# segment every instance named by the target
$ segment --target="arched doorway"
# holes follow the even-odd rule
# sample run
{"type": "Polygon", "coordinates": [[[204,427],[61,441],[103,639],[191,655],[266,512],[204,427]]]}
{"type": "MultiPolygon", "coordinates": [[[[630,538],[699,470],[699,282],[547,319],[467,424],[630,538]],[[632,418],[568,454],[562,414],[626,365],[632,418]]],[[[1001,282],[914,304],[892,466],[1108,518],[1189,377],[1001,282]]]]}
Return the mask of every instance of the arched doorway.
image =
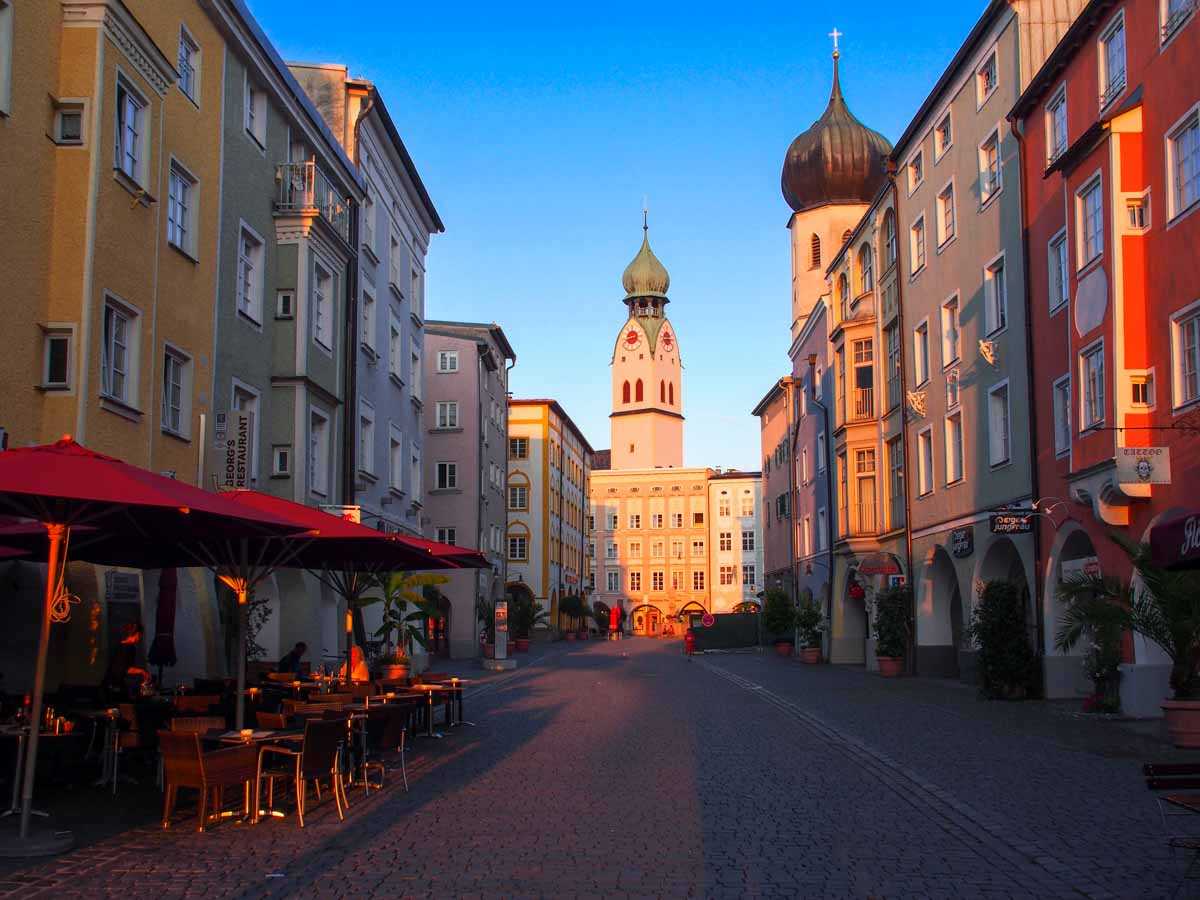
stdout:
{"type": "Polygon", "coordinates": [[[429,588],[427,595],[431,608],[436,614],[425,619],[426,649],[430,657],[449,658],[450,654],[449,640],[452,608],[449,598],[437,588],[429,588]]]}
{"type": "Polygon", "coordinates": [[[658,607],[644,604],[635,608],[631,613],[632,633],[637,636],[656,636],[660,633],[664,620],[663,613],[658,607]]]}
{"type": "Polygon", "coordinates": [[[966,614],[956,569],[948,552],[940,545],[936,545],[927,558],[918,590],[917,615],[918,670],[921,674],[949,678],[959,677],[963,668],[960,653],[963,649],[963,637],[966,614]]]}
{"type": "Polygon", "coordinates": [[[759,605],[756,601],[747,601],[740,602],[731,610],[735,614],[757,614],[761,611],[759,605]]]}
{"type": "Polygon", "coordinates": [[[831,656],[835,662],[865,665],[867,660],[867,643],[870,637],[869,620],[867,611],[869,582],[854,566],[847,571],[839,605],[840,623],[834,622],[834,645],[840,645],[840,653],[835,656],[831,649],[831,656]]]}
{"type": "Polygon", "coordinates": [[[1013,541],[1007,537],[1000,537],[993,541],[980,561],[976,575],[977,582],[982,586],[994,581],[1007,581],[1017,586],[1021,593],[1027,639],[1030,646],[1036,648],[1036,618],[1029,584],[1022,559],[1013,541]]]}
{"type": "Polygon", "coordinates": [[[707,612],[703,605],[698,602],[693,600],[686,603],[681,607],[677,615],[678,621],[683,630],[685,630],[690,627],[700,627],[702,618],[707,612]]]}

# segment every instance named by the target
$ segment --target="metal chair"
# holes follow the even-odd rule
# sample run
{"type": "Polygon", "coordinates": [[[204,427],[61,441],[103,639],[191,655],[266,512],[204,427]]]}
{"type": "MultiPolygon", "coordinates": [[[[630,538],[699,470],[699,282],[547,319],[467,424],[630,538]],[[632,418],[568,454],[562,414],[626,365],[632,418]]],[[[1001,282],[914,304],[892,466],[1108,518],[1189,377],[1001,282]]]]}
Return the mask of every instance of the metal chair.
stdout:
{"type": "Polygon", "coordinates": [[[282,757],[286,762],[278,761],[264,769],[260,764],[258,779],[266,778],[268,782],[267,810],[273,810],[273,790],[275,780],[281,778],[294,779],[297,816],[300,827],[304,828],[304,815],[308,781],[313,782],[320,801],[320,779],[329,777],[339,819],[345,821],[344,808],[349,808],[346,801],[340,762],[340,753],[345,737],[345,726],[341,721],[313,719],[306,722],[303,743],[299,751],[288,746],[268,744],[263,747],[263,760],[267,761],[270,756],[282,757]]]}

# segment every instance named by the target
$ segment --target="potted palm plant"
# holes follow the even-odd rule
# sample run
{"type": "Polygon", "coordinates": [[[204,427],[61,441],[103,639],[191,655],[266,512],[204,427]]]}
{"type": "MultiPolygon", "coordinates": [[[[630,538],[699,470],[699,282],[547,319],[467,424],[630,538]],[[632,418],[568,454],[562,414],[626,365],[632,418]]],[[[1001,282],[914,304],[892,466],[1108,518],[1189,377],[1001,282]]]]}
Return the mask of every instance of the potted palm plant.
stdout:
{"type": "Polygon", "coordinates": [[[514,652],[527,652],[529,648],[531,631],[539,624],[548,623],[548,612],[530,594],[520,593],[514,596],[510,606],[510,618],[514,635],[514,652]]]}
{"type": "Polygon", "coordinates": [[[477,621],[483,624],[483,658],[488,659],[495,659],[495,606],[493,602],[483,597],[478,597],[476,604],[476,613],[477,621]]]}
{"type": "Polygon", "coordinates": [[[874,613],[875,648],[880,674],[884,677],[896,677],[903,674],[906,654],[912,630],[912,616],[910,596],[907,587],[900,586],[887,589],[878,594],[873,605],[874,613]]]}
{"type": "Polygon", "coordinates": [[[771,589],[766,592],[763,616],[763,624],[768,634],[773,635],[776,652],[782,656],[791,656],[794,648],[793,634],[796,618],[796,609],[791,599],[783,590],[771,589]]]}
{"type": "Polygon", "coordinates": [[[815,602],[810,598],[805,598],[798,607],[795,616],[795,626],[800,648],[800,660],[808,664],[816,664],[821,662],[821,636],[825,627],[823,614],[815,602]]]}
{"type": "Polygon", "coordinates": [[[1161,703],[1168,732],[1177,747],[1193,749],[1200,748],[1200,572],[1167,570],[1153,565],[1148,545],[1132,543],[1112,535],[1113,540],[1129,558],[1139,583],[1135,585],[1117,578],[1083,574],[1071,578],[1060,590],[1060,595],[1068,601],[1055,641],[1060,650],[1069,650],[1087,635],[1094,634],[1097,628],[1127,628],[1160,647],[1171,662],[1170,685],[1173,697],[1161,703]]]}
{"type": "Polygon", "coordinates": [[[380,679],[389,680],[400,680],[408,677],[411,671],[410,651],[414,643],[424,648],[426,644],[424,621],[437,615],[433,602],[436,596],[436,585],[447,583],[444,576],[406,572],[396,572],[379,576],[376,581],[380,594],[378,601],[383,603],[382,625],[374,632],[375,637],[380,638],[385,649],[377,664],[380,679]]]}

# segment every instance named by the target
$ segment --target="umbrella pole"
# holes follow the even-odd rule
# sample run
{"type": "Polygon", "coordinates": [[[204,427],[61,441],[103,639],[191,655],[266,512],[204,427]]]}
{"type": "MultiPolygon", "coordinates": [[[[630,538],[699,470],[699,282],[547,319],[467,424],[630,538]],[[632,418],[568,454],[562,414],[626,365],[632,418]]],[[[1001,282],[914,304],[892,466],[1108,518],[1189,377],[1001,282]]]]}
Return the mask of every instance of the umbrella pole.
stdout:
{"type": "Polygon", "coordinates": [[[235,701],[235,728],[240,731],[244,726],[244,699],[246,675],[247,604],[248,600],[248,593],[244,586],[237,588],[238,630],[239,639],[238,646],[237,685],[235,701]]]}
{"type": "Polygon", "coordinates": [[[46,526],[49,539],[45,595],[35,669],[34,685],[31,700],[31,718],[29,739],[26,746],[26,755],[19,836],[23,840],[29,837],[35,776],[45,681],[45,676],[51,621],[51,611],[58,587],[58,573],[63,545],[67,532],[67,525],[49,522],[46,526]]]}

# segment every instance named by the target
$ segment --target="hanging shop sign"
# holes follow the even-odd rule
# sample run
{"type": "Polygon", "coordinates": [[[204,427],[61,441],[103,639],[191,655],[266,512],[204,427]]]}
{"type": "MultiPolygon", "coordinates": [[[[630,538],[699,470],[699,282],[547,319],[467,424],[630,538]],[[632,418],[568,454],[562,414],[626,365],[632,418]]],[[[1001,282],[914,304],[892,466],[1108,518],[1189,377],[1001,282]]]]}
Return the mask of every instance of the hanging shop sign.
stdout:
{"type": "Polygon", "coordinates": [[[952,555],[959,559],[971,556],[974,550],[974,530],[972,525],[954,529],[950,532],[950,547],[952,555]]]}
{"type": "Polygon", "coordinates": [[[1128,484],[1167,485],[1171,484],[1170,447],[1122,447],[1117,449],[1116,466],[1118,484],[1128,484]]]}
{"type": "Polygon", "coordinates": [[[881,552],[867,555],[859,565],[858,570],[861,574],[870,576],[881,575],[898,575],[901,571],[900,565],[893,555],[881,552]]]}
{"type": "Polygon", "coordinates": [[[249,413],[236,411],[228,414],[224,431],[225,437],[223,442],[224,460],[222,475],[222,483],[229,488],[251,488],[253,464],[253,416],[249,413]]]}
{"type": "Polygon", "coordinates": [[[1033,529],[1033,513],[999,513],[990,515],[990,533],[1006,535],[1031,533],[1033,529]]]}
{"type": "Polygon", "coordinates": [[[703,627],[708,628],[712,627],[715,623],[715,616],[710,613],[705,613],[700,620],[703,627]]]}

